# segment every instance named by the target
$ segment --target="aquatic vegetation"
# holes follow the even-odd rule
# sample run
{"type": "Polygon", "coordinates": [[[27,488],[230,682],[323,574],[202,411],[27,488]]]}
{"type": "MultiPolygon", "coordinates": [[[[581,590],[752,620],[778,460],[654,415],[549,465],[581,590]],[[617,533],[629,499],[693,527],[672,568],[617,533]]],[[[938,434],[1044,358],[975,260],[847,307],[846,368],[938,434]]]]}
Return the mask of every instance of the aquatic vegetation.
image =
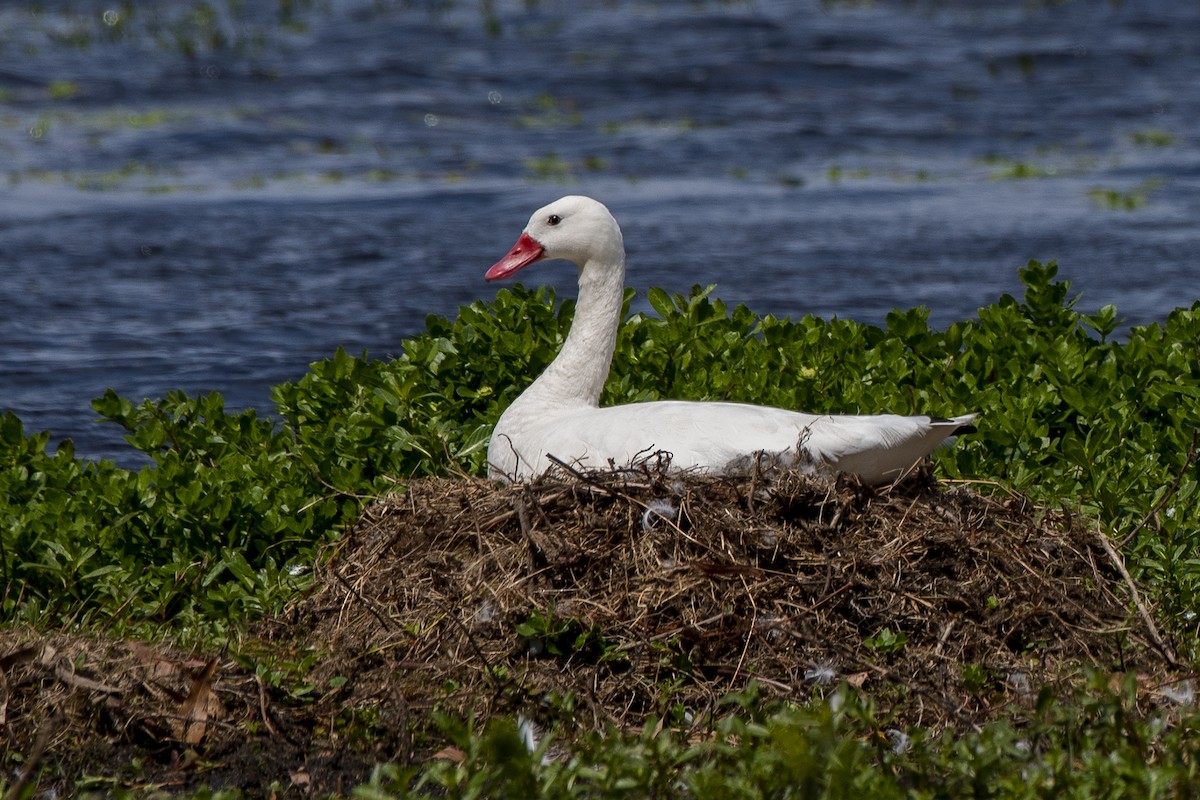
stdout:
{"type": "Polygon", "coordinates": [[[153,165],[130,161],[121,167],[104,172],[89,172],[77,173],[70,177],[77,188],[84,190],[109,190],[116,189],[135,176],[150,177],[156,177],[160,171],[153,165]]]}
{"type": "Polygon", "coordinates": [[[559,182],[564,182],[573,178],[575,170],[574,166],[556,153],[548,153],[542,156],[526,158],[522,163],[528,173],[535,179],[559,182]]]}
{"type": "Polygon", "coordinates": [[[1142,146],[1157,147],[1167,147],[1175,144],[1177,137],[1173,134],[1163,130],[1154,128],[1134,132],[1129,135],[1130,140],[1135,144],[1142,146]]]}
{"type": "Polygon", "coordinates": [[[124,125],[137,129],[157,128],[168,124],[187,121],[197,116],[196,112],[176,109],[145,109],[136,111],[114,112],[115,119],[111,120],[112,127],[118,127],[124,125]]]}
{"type": "Polygon", "coordinates": [[[989,154],[978,161],[991,169],[987,177],[992,180],[1020,180],[1050,178],[1069,175],[1077,175],[1094,171],[1102,166],[1101,159],[1095,155],[1087,152],[1082,146],[1067,148],[1061,145],[1043,145],[1034,149],[1033,153],[1036,159],[1022,159],[989,154]]]}
{"type": "MultiPolygon", "coordinates": [[[[158,108],[138,109],[115,107],[98,110],[78,110],[72,107],[57,107],[52,111],[41,112],[33,122],[13,116],[4,117],[2,123],[9,127],[23,126],[30,140],[44,145],[58,132],[83,137],[90,149],[100,149],[108,136],[116,132],[127,130],[146,130],[174,125],[179,126],[192,121],[200,114],[191,108],[158,108]]],[[[63,90],[65,98],[71,96],[67,90],[63,90]]]]}
{"type": "Polygon", "coordinates": [[[870,170],[864,168],[846,169],[838,165],[832,165],[826,169],[826,177],[829,182],[833,184],[837,184],[844,180],[850,179],[861,180],[869,178],[871,174],[870,170]]]}
{"type": "Polygon", "coordinates": [[[46,91],[50,98],[54,100],[69,100],[77,96],[80,91],[80,87],[78,83],[74,81],[64,80],[51,81],[47,86],[46,91]]]}
{"type": "Polygon", "coordinates": [[[1161,179],[1148,179],[1141,182],[1139,186],[1127,191],[1098,187],[1090,189],[1087,194],[1096,206],[1110,210],[1119,210],[1130,211],[1138,209],[1144,206],[1153,192],[1165,185],[1165,181],[1161,179]]]}
{"type": "Polygon", "coordinates": [[[599,126],[599,132],[608,135],[615,135],[628,132],[683,133],[699,130],[699,124],[694,120],[688,118],[674,119],[644,119],[640,118],[627,120],[610,120],[603,123],[599,126]]]}
{"type": "Polygon", "coordinates": [[[541,128],[566,127],[579,127],[583,122],[583,118],[580,112],[563,101],[548,94],[541,94],[534,101],[535,112],[525,113],[518,117],[517,124],[521,127],[534,129],[541,128]]]}
{"type": "Polygon", "coordinates": [[[397,180],[399,176],[394,170],[385,168],[371,168],[365,174],[365,179],[372,182],[389,182],[397,180]]]}
{"type": "Polygon", "coordinates": [[[911,179],[917,182],[924,182],[934,180],[934,176],[927,170],[922,168],[917,170],[912,176],[911,179]]]}
{"type": "Polygon", "coordinates": [[[103,171],[56,171],[33,168],[22,170],[10,170],[7,174],[7,180],[12,185],[30,182],[71,186],[82,191],[111,191],[126,187],[129,183],[140,184],[137,188],[149,191],[151,186],[155,192],[179,190],[183,185],[148,184],[145,179],[161,177],[162,173],[177,178],[182,174],[177,170],[160,170],[157,166],[131,160],[120,167],[103,171]]]}
{"type": "Polygon", "coordinates": [[[993,180],[1019,180],[1054,177],[1060,174],[1058,166],[1045,166],[997,156],[988,156],[983,162],[993,168],[988,177],[993,180]]]}
{"type": "Polygon", "coordinates": [[[66,7],[50,11],[38,4],[30,4],[26,16],[27,25],[23,38],[27,47],[37,48],[40,43],[80,50],[134,40],[148,40],[191,60],[209,52],[229,52],[245,57],[257,57],[281,34],[298,34],[308,30],[304,15],[314,11],[318,5],[311,0],[296,0],[260,5],[231,0],[220,3],[195,0],[185,3],[155,4],[136,4],[128,0],[123,0],[87,10],[66,7]]]}

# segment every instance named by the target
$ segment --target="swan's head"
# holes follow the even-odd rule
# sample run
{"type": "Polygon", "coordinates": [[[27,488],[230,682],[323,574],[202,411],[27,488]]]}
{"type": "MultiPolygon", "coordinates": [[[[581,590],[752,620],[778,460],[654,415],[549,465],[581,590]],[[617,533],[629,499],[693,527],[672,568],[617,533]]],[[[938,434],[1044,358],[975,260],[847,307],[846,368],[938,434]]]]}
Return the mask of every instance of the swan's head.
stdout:
{"type": "Polygon", "coordinates": [[[488,270],[485,277],[490,281],[509,277],[526,266],[540,260],[565,259],[583,268],[585,264],[615,265],[623,268],[624,260],[623,238],[617,223],[606,207],[598,201],[582,196],[566,196],[536,211],[516,243],[506,256],[488,270]]]}

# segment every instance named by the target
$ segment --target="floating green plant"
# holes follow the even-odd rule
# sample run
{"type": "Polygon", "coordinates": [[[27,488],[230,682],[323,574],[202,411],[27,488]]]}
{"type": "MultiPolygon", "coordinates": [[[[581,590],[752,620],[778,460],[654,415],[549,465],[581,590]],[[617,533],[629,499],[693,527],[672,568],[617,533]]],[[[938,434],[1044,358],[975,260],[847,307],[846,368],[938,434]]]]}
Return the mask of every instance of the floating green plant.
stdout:
{"type": "Polygon", "coordinates": [[[535,129],[567,126],[574,127],[581,125],[583,121],[582,115],[576,110],[548,94],[542,94],[535,99],[536,112],[523,114],[518,118],[517,123],[520,127],[535,129]]]}
{"type": "Polygon", "coordinates": [[[1147,179],[1133,189],[1126,191],[1111,188],[1097,187],[1090,189],[1087,194],[1094,204],[1101,208],[1112,210],[1132,211],[1143,207],[1147,202],[1151,194],[1166,183],[1161,179],[1147,179]]]}
{"type": "Polygon", "coordinates": [[[158,172],[157,167],[139,162],[131,161],[118,168],[104,171],[87,171],[69,175],[68,179],[72,181],[77,188],[88,191],[109,191],[119,188],[132,178],[139,176],[155,176],[158,172]]]}
{"type": "Polygon", "coordinates": [[[142,111],[131,111],[124,114],[123,122],[132,128],[143,129],[159,127],[173,121],[179,120],[191,115],[185,113],[164,109],[151,109],[142,111]]]}
{"type": "Polygon", "coordinates": [[[871,174],[869,170],[865,168],[846,169],[838,165],[831,165],[826,171],[826,177],[830,183],[836,184],[845,179],[867,179],[871,174]]]}
{"type": "Polygon", "coordinates": [[[694,131],[699,127],[695,120],[688,118],[652,120],[641,118],[626,120],[617,120],[604,122],[599,127],[599,132],[608,135],[615,135],[630,131],[648,131],[664,133],[673,133],[694,131]]]}
{"type": "Polygon", "coordinates": [[[571,164],[556,153],[548,153],[542,156],[523,159],[523,164],[527,172],[531,173],[534,178],[541,180],[565,181],[573,177],[574,169],[571,164]]]}
{"type": "Polygon", "coordinates": [[[398,177],[397,173],[393,170],[385,168],[372,168],[365,173],[365,177],[368,181],[377,182],[390,182],[396,180],[398,177]]]}
{"type": "Polygon", "coordinates": [[[1136,131],[1128,135],[1131,141],[1135,144],[1140,146],[1163,147],[1171,146],[1175,143],[1176,137],[1171,133],[1158,129],[1153,128],[1140,131],[1136,131]]]}
{"type": "Polygon", "coordinates": [[[57,80],[52,82],[48,85],[46,90],[51,99],[56,100],[67,100],[72,99],[78,95],[80,91],[80,86],[77,82],[68,80],[57,80]]]}
{"type": "Polygon", "coordinates": [[[1060,173],[1058,167],[1052,166],[1045,166],[1025,161],[994,155],[990,155],[982,159],[983,163],[993,168],[988,177],[993,180],[1021,180],[1054,177],[1060,173]]]}

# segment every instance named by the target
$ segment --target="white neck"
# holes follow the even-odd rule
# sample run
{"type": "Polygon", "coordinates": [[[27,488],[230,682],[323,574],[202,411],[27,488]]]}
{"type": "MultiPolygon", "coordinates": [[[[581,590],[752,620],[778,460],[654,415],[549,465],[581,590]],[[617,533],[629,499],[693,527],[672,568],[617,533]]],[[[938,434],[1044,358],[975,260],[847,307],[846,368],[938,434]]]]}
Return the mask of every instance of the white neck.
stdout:
{"type": "Polygon", "coordinates": [[[591,258],[580,267],[579,290],[573,323],[560,353],[535,382],[528,387],[509,409],[521,407],[521,413],[529,413],[534,408],[541,408],[548,412],[565,408],[597,407],[602,389],[609,373],[622,311],[624,288],[624,253],[619,250],[591,258]]]}

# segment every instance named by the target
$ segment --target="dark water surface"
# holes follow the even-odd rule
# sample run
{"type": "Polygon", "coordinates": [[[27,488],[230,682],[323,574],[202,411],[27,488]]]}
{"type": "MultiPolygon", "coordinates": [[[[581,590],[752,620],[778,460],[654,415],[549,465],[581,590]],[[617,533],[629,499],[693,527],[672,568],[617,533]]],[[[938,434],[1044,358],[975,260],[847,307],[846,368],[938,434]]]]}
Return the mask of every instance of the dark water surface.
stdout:
{"type": "MultiPolygon", "coordinates": [[[[1057,260],[1088,310],[1114,302],[1128,324],[1146,324],[1199,297],[1200,200],[1200,3],[1165,0],[1037,6],[1028,2],[553,2],[439,3],[343,1],[303,9],[281,25],[264,2],[234,18],[222,2],[208,19],[191,2],[161,3],[132,15],[122,3],[44,3],[36,13],[12,3],[0,11],[0,408],[15,411],[31,430],[49,429],[89,457],[131,458],[115,427],[95,424],[89,401],[110,387],[136,400],[176,389],[223,392],[229,406],[269,409],[269,386],[298,377],[337,347],[385,358],[432,313],[453,315],[459,305],[495,294],[481,275],[512,244],[532,209],[565,193],[589,193],[610,205],[625,229],[631,285],[685,291],[693,284],[717,283],[723,300],[778,314],[818,313],[879,323],[890,308],[927,305],[937,325],[964,318],[1019,286],[1015,269],[1030,259],[1057,260]]],[[[572,291],[573,269],[551,263],[523,275],[572,291]]]]}

